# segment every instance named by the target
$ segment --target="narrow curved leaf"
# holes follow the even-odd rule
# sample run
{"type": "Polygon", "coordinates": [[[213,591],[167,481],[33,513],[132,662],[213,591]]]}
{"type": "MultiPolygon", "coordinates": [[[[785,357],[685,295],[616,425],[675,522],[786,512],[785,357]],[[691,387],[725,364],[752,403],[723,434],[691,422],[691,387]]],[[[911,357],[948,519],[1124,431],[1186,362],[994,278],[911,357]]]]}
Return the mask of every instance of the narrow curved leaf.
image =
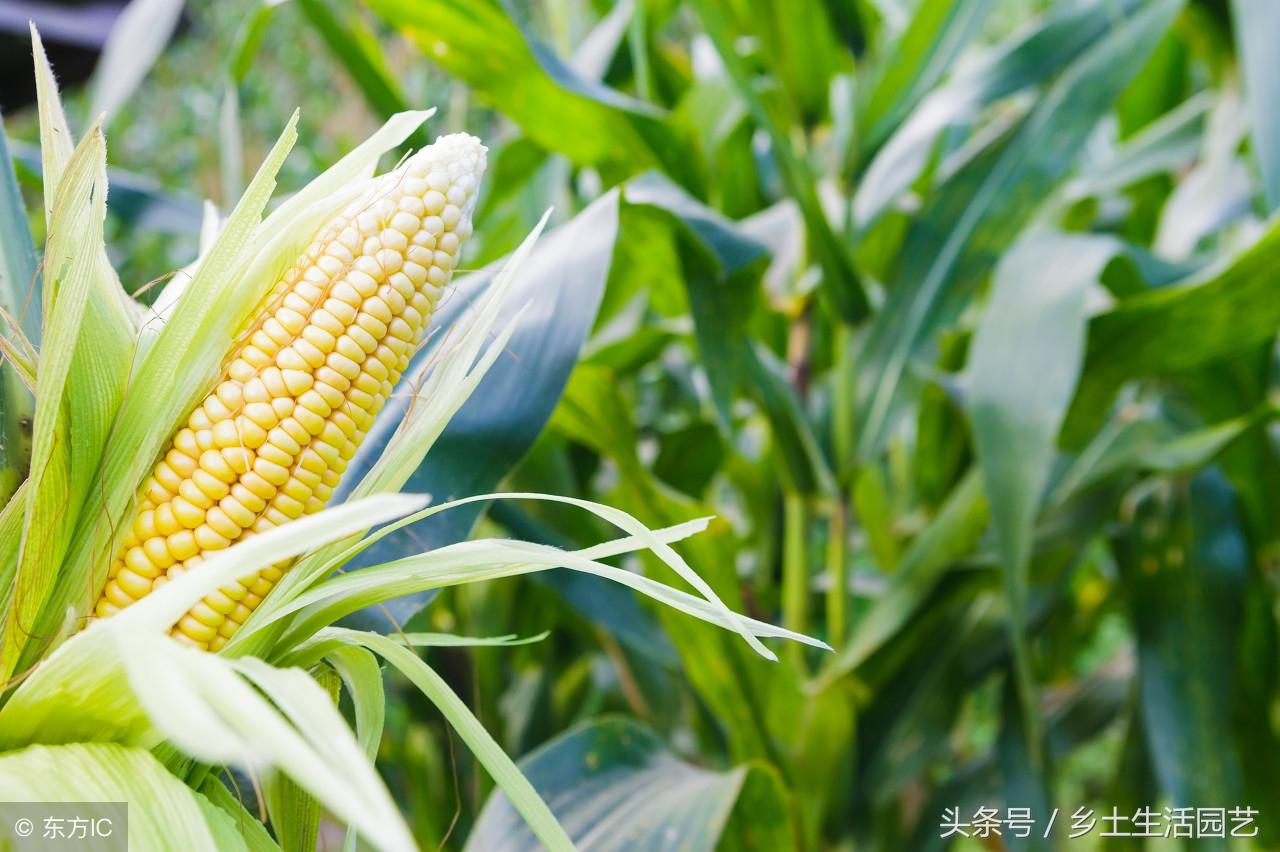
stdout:
{"type": "Polygon", "coordinates": [[[739,53],[738,32],[727,7],[704,0],[693,0],[693,5],[740,96],[747,104],[756,122],[771,140],[771,156],[775,159],[784,186],[798,206],[805,221],[808,243],[823,272],[822,285],[833,307],[846,322],[859,322],[871,312],[870,303],[861,277],[855,265],[851,247],[835,231],[818,196],[816,179],[807,162],[794,150],[786,116],[781,114],[775,98],[767,98],[760,92],[755,80],[753,70],[739,53]]]}

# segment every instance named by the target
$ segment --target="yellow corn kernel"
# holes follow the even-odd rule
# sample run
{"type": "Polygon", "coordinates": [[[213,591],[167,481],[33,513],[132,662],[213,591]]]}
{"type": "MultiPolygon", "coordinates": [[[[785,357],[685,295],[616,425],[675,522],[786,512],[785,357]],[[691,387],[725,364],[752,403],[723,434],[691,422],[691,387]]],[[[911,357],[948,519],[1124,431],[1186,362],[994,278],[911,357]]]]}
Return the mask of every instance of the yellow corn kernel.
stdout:
{"type": "MultiPolygon", "coordinates": [[[[382,177],[321,228],[293,266],[272,285],[211,393],[194,409],[139,491],[139,508],[95,610],[99,618],[111,615],[199,563],[204,555],[323,507],[423,336],[441,286],[447,282],[471,228],[469,219],[486,152],[474,137],[458,134],[443,138],[382,177]]],[[[272,565],[206,597],[175,625],[173,635],[204,649],[220,650],[290,566],[272,565]]]]}

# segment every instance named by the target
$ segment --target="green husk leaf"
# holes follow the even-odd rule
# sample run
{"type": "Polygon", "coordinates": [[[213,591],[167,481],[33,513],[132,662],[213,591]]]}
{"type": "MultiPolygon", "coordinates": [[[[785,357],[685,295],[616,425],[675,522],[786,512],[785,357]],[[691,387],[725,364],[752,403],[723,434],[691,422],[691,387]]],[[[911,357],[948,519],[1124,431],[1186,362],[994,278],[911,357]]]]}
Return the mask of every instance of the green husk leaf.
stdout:
{"type": "Polygon", "coordinates": [[[128,837],[130,849],[177,849],[214,852],[247,848],[233,820],[169,773],[147,750],[106,743],[77,743],[53,746],[35,745],[0,757],[0,801],[85,802],[129,802],[128,837]]]}
{"type": "Polygon", "coordinates": [[[70,440],[63,405],[77,342],[91,288],[96,255],[93,240],[101,243],[106,204],[105,142],[96,124],[69,160],[53,209],[45,258],[45,344],[37,378],[37,404],[34,423],[28,511],[25,517],[13,594],[0,637],[0,680],[9,679],[37,621],[37,615],[61,578],[59,568],[66,547],[68,523],[67,507],[72,495],[70,440]]]}

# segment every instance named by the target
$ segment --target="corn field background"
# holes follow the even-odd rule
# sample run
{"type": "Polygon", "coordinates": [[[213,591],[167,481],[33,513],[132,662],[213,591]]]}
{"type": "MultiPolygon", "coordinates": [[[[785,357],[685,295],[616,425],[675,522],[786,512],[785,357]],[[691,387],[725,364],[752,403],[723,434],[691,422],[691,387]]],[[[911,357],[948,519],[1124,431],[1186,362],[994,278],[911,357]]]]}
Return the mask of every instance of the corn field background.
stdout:
{"type": "MultiPolygon", "coordinates": [[[[430,321],[429,343],[468,323],[511,254],[526,248],[484,333],[501,351],[423,458],[406,456],[401,490],[444,502],[493,492],[544,493],[615,507],[662,534],[710,516],[706,530],[674,547],[742,622],[566,568],[370,599],[342,614],[347,629],[414,636],[421,657],[466,707],[450,712],[402,666],[346,662],[386,690],[376,707],[334,685],[352,678],[296,650],[269,662],[307,667],[357,729],[378,717],[370,754],[420,848],[520,851],[548,841],[502,774],[471,753],[464,711],[509,755],[579,849],[689,850],[1280,849],[1280,217],[1280,4],[1265,0],[137,0],[118,18],[101,4],[1,3],[0,292],[4,338],[41,342],[40,272],[48,227],[28,17],[40,27],[75,135],[106,113],[105,245],[123,288],[148,306],[207,244],[210,212],[230,215],[296,107],[298,142],[279,170],[277,199],[299,190],[400,112],[438,108],[381,159],[384,169],[447,132],[483,139],[489,160],[457,278],[430,321]],[[1103,825],[1071,839],[1073,813],[1136,815],[1141,809],[1251,809],[1250,836],[1103,836],[1103,825]],[[1036,829],[971,836],[979,809],[1028,810],[1036,829]],[[733,632],[768,637],[760,622],[828,644],[770,643],[771,663],[733,632]],[[969,827],[945,838],[949,810],[969,827]],[[552,210],[536,247],[525,239],[552,210]]],[[[616,536],[610,516],[547,500],[497,500],[423,518],[375,541],[345,567],[346,575],[460,542],[529,542],[582,553],[616,536]]],[[[347,818],[290,786],[263,793],[250,771],[175,774],[228,814],[269,815],[270,834],[244,834],[245,848],[393,848],[366,834],[343,841],[347,818]]],[[[7,342],[0,374],[0,497],[11,499],[30,471],[33,412],[20,352],[7,342]]],[[[344,501],[392,441],[396,422],[377,421],[331,502],[344,501]]],[[[604,562],[676,586],[663,550],[635,546],[604,562]]],[[[0,727],[26,705],[16,679],[0,695],[0,727]]],[[[0,802],[7,756],[33,742],[0,728],[0,802]]]]}

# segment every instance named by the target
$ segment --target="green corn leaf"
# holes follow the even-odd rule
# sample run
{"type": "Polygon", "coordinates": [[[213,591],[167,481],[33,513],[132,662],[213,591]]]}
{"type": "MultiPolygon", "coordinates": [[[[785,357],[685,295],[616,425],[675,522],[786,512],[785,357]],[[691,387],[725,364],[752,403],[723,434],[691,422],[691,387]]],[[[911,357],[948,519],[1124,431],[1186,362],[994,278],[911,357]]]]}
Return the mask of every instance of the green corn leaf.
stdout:
{"type": "Polygon", "coordinates": [[[1040,764],[1039,728],[1028,647],[1025,638],[1028,598],[1028,572],[1035,522],[1049,480],[1056,451],[1057,436],[1077,383],[1084,350],[1086,288],[1096,283],[1115,250],[1111,239],[1042,232],[1027,236],[1004,257],[997,268],[991,297],[972,344],[963,384],[1004,574],[1016,654],[1022,708],[1029,716],[1019,731],[1030,739],[1028,755],[1032,765],[1040,764]]]}
{"type": "Polygon", "coordinates": [[[1182,6],[1181,0],[1161,0],[1125,18],[1085,52],[1057,80],[1017,126],[971,160],[935,194],[912,227],[901,250],[902,261],[884,307],[872,323],[862,359],[867,379],[859,384],[861,403],[859,457],[868,458],[882,450],[900,419],[907,390],[913,382],[909,370],[918,350],[961,311],[989,272],[996,253],[1015,238],[1042,197],[1058,185],[1076,161],[1081,144],[1161,38],[1182,6]]]}
{"type": "MultiPolygon", "coordinates": [[[[367,4],[393,26],[407,33],[433,62],[468,84],[475,97],[504,111],[529,137],[548,150],[561,152],[577,164],[601,166],[623,178],[659,162],[684,175],[691,162],[683,142],[665,121],[661,110],[583,78],[523,29],[498,0],[367,0],[367,4]]],[[[692,175],[682,182],[697,181],[692,175]]]]}
{"type": "Polygon", "coordinates": [[[1280,218],[1269,223],[1266,231],[1247,249],[1181,284],[1127,298],[1112,309],[1090,318],[1087,347],[1081,380],[1064,425],[1063,445],[1079,448],[1095,432],[1115,394],[1125,382],[1187,370],[1243,352],[1273,336],[1280,327],[1280,301],[1275,298],[1271,275],[1280,254],[1280,218]]]}
{"type": "Polygon", "coordinates": [[[1139,5],[1137,0],[1118,2],[1063,4],[989,52],[924,98],[878,152],[860,179],[853,201],[853,216],[859,228],[865,231],[910,187],[925,168],[937,138],[947,129],[977,119],[985,108],[1004,97],[1048,81],[1105,35],[1109,28],[1139,5]]]}
{"type": "Polygon", "coordinates": [[[246,811],[244,806],[228,787],[215,777],[209,775],[200,786],[199,791],[210,804],[230,816],[249,852],[280,852],[280,847],[271,836],[264,825],[257,818],[246,811]]]}
{"type": "MultiPolygon", "coordinates": [[[[102,236],[98,231],[90,231],[83,237],[91,243],[85,250],[93,255],[90,287],[74,357],[67,373],[67,426],[70,442],[68,506],[73,516],[88,492],[89,483],[99,467],[112,422],[125,391],[134,355],[136,329],[130,310],[131,302],[121,287],[108,258],[102,236]]],[[[50,233],[54,237],[55,209],[74,139],[69,130],[54,77],[38,35],[32,27],[33,49],[36,60],[37,97],[41,131],[41,147],[46,215],[50,233]]],[[[45,292],[46,312],[50,293],[45,292]]]]}
{"type": "Polygon", "coordinates": [[[886,590],[856,623],[851,637],[820,675],[817,682],[820,688],[825,688],[842,676],[856,669],[911,621],[934,590],[942,574],[957,560],[970,552],[988,525],[988,509],[980,477],[975,470],[964,478],[944,503],[937,514],[912,542],[903,554],[886,590]]]}
{"type": "Polygon", "coordinates": [[[131,96],[160,55],[176,28],[184,5],[184,0],[131,0],[116,20],[104,44],[99,61],[90,84],[91,96],[90,115],[106,114],[105,124],[131,96]]]}

